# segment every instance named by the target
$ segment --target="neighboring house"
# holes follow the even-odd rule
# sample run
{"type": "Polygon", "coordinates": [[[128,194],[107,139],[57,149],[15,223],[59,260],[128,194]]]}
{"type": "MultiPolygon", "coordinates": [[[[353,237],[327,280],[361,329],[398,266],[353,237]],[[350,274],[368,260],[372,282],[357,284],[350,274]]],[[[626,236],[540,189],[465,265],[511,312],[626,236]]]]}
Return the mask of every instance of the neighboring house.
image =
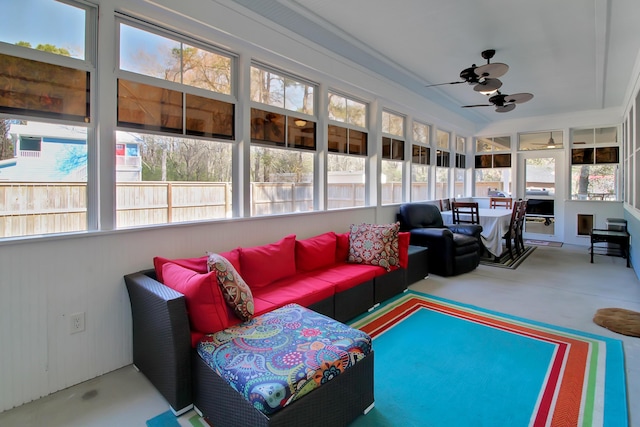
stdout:
{"type": "MultiPolygon", "coordinates": [[[[35,122],[29,122],[25,124],[12,124],[8,133],[14,144],[15,150],[13,159],[5,160],[0,163],[0,181],[27,182],[87,182],[87,143],[86,128],[35,122]]],[[[129,134],[125,134],[124,143],[116,143],[116,176],[118,181],[141,181],[142,170],[139,145],[141,143],[129,134]]]]}

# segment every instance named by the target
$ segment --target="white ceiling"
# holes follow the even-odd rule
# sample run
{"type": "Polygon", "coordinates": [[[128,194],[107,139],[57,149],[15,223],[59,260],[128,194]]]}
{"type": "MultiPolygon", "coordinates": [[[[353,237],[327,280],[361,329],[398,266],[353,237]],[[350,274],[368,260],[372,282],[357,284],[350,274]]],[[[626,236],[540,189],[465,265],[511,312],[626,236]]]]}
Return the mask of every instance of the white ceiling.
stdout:
{"type": "Polygon", "coordinates": [[[387,77],[478,124],[511,118],[521,118],[623,107],[632,88],[634,68],[640,49],[640,0],[299,0],[233,0],[238,3],[290,30],[387,77]],[[516,106],[515,110],[507,113],[496,113],[493,107],[459,108],[463,105],[487,103],[487,98],[465,83],[425,89],[425,85],[457,81],[462,70],[473,65],[486,64],[480,53],[487,49],[495,49],[496,53],[491,62],[501,62],[509,65],[509,71],[499,79],[504,83],[500,93],[509,94],[528,92],[535,96],[531,101],[516,106]]]}

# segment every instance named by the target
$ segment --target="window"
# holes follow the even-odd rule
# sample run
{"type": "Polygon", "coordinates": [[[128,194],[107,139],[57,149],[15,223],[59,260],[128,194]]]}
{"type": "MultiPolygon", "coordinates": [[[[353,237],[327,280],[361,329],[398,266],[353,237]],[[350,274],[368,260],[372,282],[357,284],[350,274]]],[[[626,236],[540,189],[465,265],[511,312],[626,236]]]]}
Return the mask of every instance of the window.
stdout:
{"type": "Polygon", "coordinates": [[[315,102],[314,98],[315,90],[315,85],[308,83],[297,77],[288,76],[281,72],[273,70],[263,66],[253,65],[251,68],[251,100],[255,102],[313,116],[315,102]]]}
{"type": "Polygon", "coordinates": [[[96,11],[90,6],[50,0],[33,0],[26,4],[22,2],[3,3],[3,14],[10,17],[0,27],[0,42],[16,46],[9,54],[0,52],[0,74],[2,78],[0,98],[0,177],[0,191],[6,203],[0,204],[0,238],[84,231],[88,230],[87,211],[87,184],[90,174],[87,168],[87,145],[96,143],[88,138],[92,127],[91,105],[92,97],[91,82],[94,77],[96,52],[92,49],[96,26],[96,11]]]}
{"type": "Polygon", "coordinates": [[[330,120],[353,125],[362,128],[366,128],[367,106],[365,103],[352,99],[340,94],[330,91],[328,95],[329,99],[328,106],[328,115],[330,120]]]}
{"type": "Polygon", "coordinates": [[[87,53],[85,29],[90,9],[81,5],[74,5],[52,0],[24,0],[20,2],[9,2],[3,3],[3,14],[6,18],[0,28],[0,41],[71,58],[83,60],[93,53],[87,53]]]}
{"type": "Polygon", "coordinates": [[[328,125],[327,189],[327,209],[361,206],[365,205],[365,167],[368,150],[368,134],[366,130],[367,105],[361,102],[333,92],[329,92],[328,117],[333,122],[328,125]]]}
{"type": "Polygon", "coordinates": [[[430,166],[431,162],[430,157],[431,152],[429,147],[430,139],[430,126],[417,122],[413,122],[413,139],[416,143],[412,145],[411,172],[411,201],[429,200],[429,180],[430,166]]]}
{"type": "Polygon", "coordinates": [[[227,54],[222,54],[211,47],[205,48],[196,46],[195,42],[188,43],[168,35],[161,35],[157,29],[151,28],[140,28],[124,23],[120,23],[119,69],[202,89],[228,95],[232,94],[232,58],[227,54]]]}
{"type": "Polygon", "coordinates": [[[436,190],[435,198],[438,199],[449,198],[449,170],[451,164],[450,157],[450,133],[441,130],[437,130],[436,134],[437,138],[436,165],[436,190]]]}
{"type": "Polygon", "coordinates": [[[455,168],[454,173],[454,193],[455,197],[459,198],[465,196],[465,181],[466,157],[465,153],[466,149],[466,142],[465,138],[461,137],[457,137],[456,140],[455,168]]]}
{"type": "MultiPolygon", "coordinates": [[[[251,70],[251,98],[255,105],[251,110],[251,214],[256,216],[309,211],[314,209],[313,165],[316,148],[316,124],[314,115],[314,96],[316,88],[302,79],[258,65],[252,65],[251,70]]],[[[354,147],[358,145],[355,135],[351,142],[347,136],[346,150],[352,142],[354,147]]]]}
{"type": "Polygon", "coordinates": [[[619,151],[618,130],[616,126],[606,128],[599,128],[577,129],[572,130],[571,169],[571,200],[617,200],[617,184],[620,156],[619,151]]]}
{"type": "Polygon", "coordinates": [[[193,139],[177,136],[118,131],[116,135],[116,185],[117,224],[119,228],[147,225],[227,218],[232,216],[231,189],[231,144],[211,140],[193,139]],[[118,146],[122,147],[121,152],[117,151],[118,146]]]}
{"type": "Polygon", "coordinates": [[[480,197],[503,196],[512,196],[511,159],[511,139],[508,135],[499,137],[491,137],[477,138],[476,143],[475,168],[475,196],[480,197]]]}
{"type": "Polygon", "coordinates": [[[382,111],[382,150],[381,175],[380,180],[381,186],[382,200],[381,204],[402,203],[403,170],[404,150],[404,117],[390,112],[382,111]]]}
{"type": "Polygon", "coordinates": [[[524,133],[518,135],[519,141],[518,149],[521,151],[538,150],[561,149],[564,147],[563,138],[563,131],[550,131],[548,132],[524,133]]]}
{"type": "Polygon", "coordinates": [[[160,28],[128,21],[118,23],[120,38],[117,95],[116,176],[116,222],[118,228],[146,225],[227,218],[232,216],[231,142],[235,137],[235,105],[232,93],[233,58],[213,47],[202,45],[160,28]]]}
{"type": "Polygon", "coordinates": [[[295,150],[279,149],[256,146],[251,146],[251,153],[251,216],[257,216],[309,211],[313,211],[313,154],[295,150]]]}

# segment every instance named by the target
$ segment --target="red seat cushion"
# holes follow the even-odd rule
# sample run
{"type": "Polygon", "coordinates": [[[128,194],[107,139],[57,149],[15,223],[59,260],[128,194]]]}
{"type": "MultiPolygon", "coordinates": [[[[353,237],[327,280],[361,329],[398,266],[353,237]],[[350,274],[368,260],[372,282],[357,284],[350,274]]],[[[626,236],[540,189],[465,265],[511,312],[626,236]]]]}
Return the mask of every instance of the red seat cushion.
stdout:
{"type": "Polygon", "coordinates": [[[376,266],[361,264],[353,264],[344,263],[335,265],[331,268],[314,272],[314,277],[334,284],[336,293],[346,290],[373,279],[378,275],[387,272],[384,268],[376,266]]]}
{"type": "MultiPolygon", "coordinates": [[[[254,295],[254,300],[259,299],[273,304],[273,308],[278,308],[284,305],[294,302],[306,307],[330,297],[334,296],[334,284],[314,277],[306,274],[298,274],[298,275],[277,281],[268,286],[262,287],[253,291],[254,295]]],[[[257,306],[259,302],[256,302],[256,314],[258,314],[257,306]]]]}

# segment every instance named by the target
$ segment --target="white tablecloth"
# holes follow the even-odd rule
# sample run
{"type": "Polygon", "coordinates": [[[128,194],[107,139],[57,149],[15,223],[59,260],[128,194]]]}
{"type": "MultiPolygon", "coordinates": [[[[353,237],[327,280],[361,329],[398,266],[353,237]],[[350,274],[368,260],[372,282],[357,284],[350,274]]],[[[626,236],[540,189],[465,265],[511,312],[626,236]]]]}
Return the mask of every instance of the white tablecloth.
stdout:
{"type": "MultiPolygon", "coordinates": [[[[479,208],[479,218],[480,224],[483,228],[481,234],[481,238],[487,250],[493,255],[498,256],[502,255],[504,241],[502,237],[508,231],[511,217],[511,209],[499,208],[493,209],[483,208],[479,208]]],[[[441,212],[444,224],[452,224],[452,211],[441,212]]]]}

